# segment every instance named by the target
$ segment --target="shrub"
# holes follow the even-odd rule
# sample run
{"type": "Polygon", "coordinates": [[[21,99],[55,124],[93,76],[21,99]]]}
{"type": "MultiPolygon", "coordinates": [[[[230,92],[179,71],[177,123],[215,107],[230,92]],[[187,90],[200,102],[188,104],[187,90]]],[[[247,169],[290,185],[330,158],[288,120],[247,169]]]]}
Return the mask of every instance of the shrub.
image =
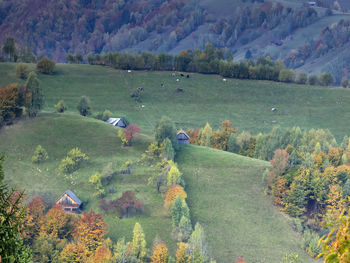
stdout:
{"type": "Polygon", "coordinates": [[[18,65],[17,63],[16,70],[16,75],[17,77],[22,79],[26,79],[30,71],[29,66],[27,64],[23,63],[19,63],[18,65]]]}
{"type": "Polygon", "coordinates": [[[347,78],[343,78],[341,82],[341,86],[344,88],[347,88],[349,85],[349,80],[347,78]]]}
{"type": "Polygon", "coordinates": [[[35,163],[39,163],[44,161],[48,159],[48,154],[46,150],[40,145],[39,144],[34,152],[34,155],[32,157],[32,162],[35,163]]]}
{"type": "Polygon", "coordinates": [[[313,75],[309,76],[308,84],[309,83],[311,85],[317,85],[318,83],[318,77],[316,75],[313,75]]]}
{"type": "Polygon", "coordinates": [[[102,121],[106,121],[112,116],[112,112],[108,110],[105,110],[102,115],[102,121]]]}
{"type": "Polygon", "coordinates": [[[282,69],[279,74],[279,81],[284,82],[293,82],[295,79],[295,74],[293,70],[287,69],[282,69]]]}
{"type": "Polygon", "coordinates": [[[55,67],[55,63],[54,61],[47,58],[48,57],[43,57],[37,64],[37,70],[40,72],[44,74],[52,74],[54,71],[55,67]]]}
{"type": "Polygon", "coordinates": [[[59,102],[55,105],[54,106],[57,112],[62,113],[67,109],[66,105],[65,105],[63,100],[59,100],[61,101],[57,101],[59,102]]]}
{"type": "Polygon", "coordinates": [[[329,73],[321,73],[319,77],[319,81],[322,86],[327,86],[331,85],[334,81],[333,76],[329,73]]]}
{"type": "Polygon", "coordinates": [[[78,148],[73,148],[72,150],[68,152],[67,157],[62,160],[60,166],[59,164],[59,168],[60,172],[65,173],[71,173],[79,169],[81,164],[89,159],[87,155],[81,152],[82,151],[78,148]]]}
{"type": "Polygon", "coordinates": [[[91,112],[90,101],[88,97],[84,96],[82,96],[78,105],[77,108],[80,114],[80,115],[85,116],[87,116],[91,114],[91,112]]]}
{"type": "Polygon", "coordinates": [[[298,84],[306,84],[307,80],[307,74],[303,72],[302,72],[298,74],[296,81],[298,84]]]}

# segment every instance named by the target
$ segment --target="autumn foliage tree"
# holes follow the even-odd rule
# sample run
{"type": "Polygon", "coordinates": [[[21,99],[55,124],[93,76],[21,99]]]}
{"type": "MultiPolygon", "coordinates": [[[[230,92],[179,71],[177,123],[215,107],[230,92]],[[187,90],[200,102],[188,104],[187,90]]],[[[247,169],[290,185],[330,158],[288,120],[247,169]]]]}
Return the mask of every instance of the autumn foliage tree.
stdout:
{"type": "Polygon", "coordinates": [[[112,254],[110,250],[108,248],[104,247],[98,247],[94,255],[92,262],[97,263],[112,263],[112,254]]]}
{"type": "Polygon", "coordinates": [[[97,247],[101,246],[103,242],[105,236],[107,232],[107,226],[103,219],[101,214],[97,214],[92,211],[88,212],[83,212],[83,213],[76,222],[73,235],[76,240],[84,245],[88,250],[91,253],[97,249],[97,247]]]}
{"type": "Polygon", "coordinates": [[[180,200],[185,200],[187,197],[187,195],[183,187],[179,185],[175,184],[170,186],[165,195],[164,201],[164,205],[167,209],[168,208],[172,205],[176,198],[176,197],[180,197],[182,199],[180,200]]]}
{"type": "Polygon", "coordinates": [[[40,235],[49,237],[55,240],[64,239],[71,236],[75,219],[75,215],[65,213],[60,206],[56,205],[51,208],[43,218],[40,229],[40,235]]]}
{"type": "Polygon", "coordinates": [[[152,257],[151,260],[152,263],[168,263],[168,259],[169,255],[168,249],[166,245],[167,244],[163,242],[159,242],[158,244],[154,246],[153,251],[152,257]]]}
{"type": "Polygon", "coordinates": [[[181,242],[179,243],[178,244],[178,248],[176,252],[176,263],[190,263],[191,261],[190,255],[187,252],[187,244],[182,242],[181,242]]]}
{"type": "Polygon", "coordinates": [[[24,232],[24,238],[25,238],[27,242],[32,243],[34,237],[38,235],[40,230],[40,223],[42,220],[44,216],[45,205],[43,199],[39,196],[37,196],[32,199],[32,201],[27,205],[26,210],[26,216],[24,222],[25,231],[24,232]]]}
{"type": "Polygon", "coordinates": [[[137,136],[137,135],[140,131],[140,130],[136,124],[137,123],[135,123],[128,125],[125,129],[125,138],[128,142],[128,145],[131,146],[133,141],[137,136]]]}
{"type": "Polygon", "coordinates": [[[131,254],[136,257],[138,262],[143,262],[143,259],[146,257],[147,253],[145,236],[144,232],[141,226],[138,222],[136,222],[133,231],[133,238],[131,244],[131,254]]]}
{"type": "Polygon", "coordinates": [[[66,246],[65,246],[60,255],[60,262],[65,263],[77,262],[82,263],[87,261],[89,257],[89,252],[87,248],[86,248],[84,244],[77,242],[79,243],[70,243],[66,246]]]}

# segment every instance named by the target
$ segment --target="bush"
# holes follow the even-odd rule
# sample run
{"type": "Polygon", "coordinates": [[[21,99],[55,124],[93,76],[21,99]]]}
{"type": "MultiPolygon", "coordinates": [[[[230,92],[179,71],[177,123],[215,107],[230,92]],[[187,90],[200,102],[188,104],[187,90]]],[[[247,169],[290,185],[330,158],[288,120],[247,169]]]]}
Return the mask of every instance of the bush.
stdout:
{"type": "Polygon", "coordinates": [[[102,121],[106,121],[112,116],[112,112],[108,110],[105,110],[102,115],[102,121]]]}
{"type": "Polygon", "coordinates": [[[91,114],[91,112],[90,101],[88,97],[84,96],[82,96],[78,105],[77,108],[80,114],[80,115],[85,116],[87,116],[91,114]]]}
{"type": "Polygon", "coordinates": [[[308,84],[309,83],[311,85],[317,85],[318,83],[318,77],[316,75],[313,75],[309,76],[308,84]]]}
{"type": "Polygon", "coordinates": [[[295,78],[295,74],[293,70],[287,69],[282,69],[279,74],[279,81],[284,82],[294,82],[295,78]]]}
{"type": "Polygon", "coordinates": [[[68,108],[66,107],[63,100],[61,100],[55,105],[54,105],[57,112],[62,113],[68,108]]]}
{"type": "Polygon", "coordinates": [[[78,148],[73,148],[72,150],[68,152],[67,157],[62,160],[60,166],[59,164],[59,168],[60,172],[65,173],[71,173],[79,169],[81,164],[89,159],[87,155],[81,152],[82,151],[78,148]]]}
{"type": "Polygon", "coordinates": [[[47,58],[48,57],[43,57],[37,64],[37,70],[40,72],[44,74],[52,74],[54,71],[55,67],[55,63],[54,61],[47,58]]]}
{"type": "Polygon", "coordinates": [[[26,79],[30,71],[30,69],[28,65],[24,63],[19,63],[18,65],[17,63],[16,70],[16,75],[17,77],[22,79],[26,79]]]}
{"type": "Polygon", "coordinates": [[[344,88],[347,88],[349,85],[349,80],[347,78],[343,78],[341,82],[341,86],[344,88]]]}
{"type": "Polygon", "coordinates": [[[322,86],[330,86],[334,81],[333,76],[329,73],[321,73],[319,77],[319,81],[322,86]]]}
{"type": "Polygon", "coordinates": [[[307,80],[307,74],[303,72],[302,72],[298,74],[296,81],[298,84],[306,84],[307,80]]]}
{"type": "Polygon", "coordinates": [[[38,145],[35,151],[33,156],[32,157],[32,162],[35,163],[39,163],[44,161],[48,159],[48,154],[46,150],[40,145],[38,145]]]}

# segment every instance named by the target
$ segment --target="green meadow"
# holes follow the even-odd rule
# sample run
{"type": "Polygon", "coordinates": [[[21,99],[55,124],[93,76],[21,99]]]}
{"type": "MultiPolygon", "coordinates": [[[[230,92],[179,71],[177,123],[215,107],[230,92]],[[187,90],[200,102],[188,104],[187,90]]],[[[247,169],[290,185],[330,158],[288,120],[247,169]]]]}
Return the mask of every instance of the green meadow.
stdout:
{"type": "MultiPolygon", "coordinates": [[[[109,235],[114,241],[123,236],[130,240],[135,222],[139,221],[144,228],[149,248],[157,234],[166,242],[174,256],[176,243],[171,234],[171,218],[163,207],[163,197],[151,186],[147,185],[147,179],[152,175],[152,169],[136,163],[153,138],[154,127],[163,115],[168,116],[174,121],[178,129],[201,128],[207,121],[216,129],[224,119],[229,119],[238,130],[247,130],[253,134],[268,131],[275,125],[283,127],[299,126],[304,129],[319,128],[329,128],[339,140],[348,132],[349,123],[350,93],[348,89],[317,87],[271,82],[228,79],[225,83],[220,76],[212,75],[189,74],[190,78],[179,76],[173,77],[171,72],[121,71],[99,66],[58,64],[54,75],[38,75],[45,94],[45,107],[37,118],[17,120],[14,125],[3,127],[0,131],[0,152],[6,152],[5,171],[7,183],[26,190],[28,199],[40,193],[50,205],[67,189],[73,190],[85,204],[84,209],[99,211],[99,199],[93,195],[94,189],[87,179],[96,172],[100,172],[108,163],[112,163],[113,169],[118,170],[126,160],[134,161],[130,175],[116,175],[107,189],[114,189],[115,193],[107,195],[107,199],[118,198],[124,190],[132,190],[145,206],[144,214],[129,218],[119,219],[113,214],[104,215],[109,227],[109,235]],[[126,116],[131,123],[137,123],[142,132],[131,147],[122,147],[115,127],[90,117],[80,117],[76,108],[81,95],[90,97],[93,114],[109,109],[115,117],[126,116]],[[90,160],[70,176],[61,175],[57,169],[60,162],[73,147],[78,147],[89,156],[90,160]],[[48,151],[49,159],[43,164],[33,164],[30,158],[39,143],[48,151]],[[54,106],[62,98],[68,107],[67,112],[62,114],[54,113],[54,106]],[[139,87],[143,87],[142,100],[139,104],[129,95],[139,87]],[[182,88],[185,92],[177,93],[177,88],[182,88]],[[276,107],[278,112],[272,112],[271,107],[276,107]]],[[[300,238],[292,228],[291,220],[272,205],[270,197],[264,195],[264,188],[261,181],[262,173],[269,163],[203,147],[189,145],[181,147],[176,159],[185,177],[189,205],[191,209],[193,222],[200,222],[204,227],[209,245],[209,250],[217,262],[231,262],[238,256],[243,256],[247,262],[280,262],[285,254],[291,252],[299,254],[303,262],[314,262],[300,247],[300,238]]],[[[0,63],[0,81],[2,85],[21,81],[15,77],[15,64],[0,63]]]]}

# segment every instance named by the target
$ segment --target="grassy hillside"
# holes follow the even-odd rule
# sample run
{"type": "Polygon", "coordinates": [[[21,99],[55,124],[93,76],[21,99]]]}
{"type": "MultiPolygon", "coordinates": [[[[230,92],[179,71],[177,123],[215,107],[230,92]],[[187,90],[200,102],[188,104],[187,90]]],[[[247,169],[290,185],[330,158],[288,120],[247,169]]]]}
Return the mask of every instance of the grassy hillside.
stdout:
{"type": "MultiPolygon", "coordinates": [[[[95,113],[108,109],[112,111],[114,116],[127,116],[131,122],[136,122],[144,133],[151,134],[155,125],[163,115],[169,116],[176,123],[178,128],[201,128],[208,121],[214,128],[218,128],[221,122],[226,119],[231,120],[234,126],[240,130],[247,130],[254,134],[263,131],[270,131],[274,125],[285,127],[299,126],[304,129],[319,128],[330,129],[339,141],[347,134],[350,123],[350,93],[349,89],[307,86],[264,81],[239,80],[233,79],[223,82],[221,77],[209,75],[191,74],[189,79],[178,76],[173,78],[170,72],[158,72],[134,71],[130,73],[99,66],[58,64],[55,75],[39,75],[45,94],[45,112],[52,112],[58,100],[63,99],[68,106],[68,112],[77,113],[76,107],[82,94],[90,97],[93,112],[95,113]],[[143,87],[142,103],[137,103],[130,97],[130,93],[138,87],[143,87]],[[184,93],[175,93],[178,87],[184,88],[184,93]],[[271,112],[271,107],[276,107],[278,112],[271,112]],[[271,124],[274,119],[277,124],[271,124]],[[180,81],[176,82],[178,77],[180,81]]],[[[21,81],[15,77],[15,64],[0,63],[0,83],[5,84],[21,81]]]]}
{"type": "Polygon", "coordinates": [[[212,149],[195,146],[186,146],[181,149],[177,160],[185,176],[185,180],[188,184],[187,191],[190,198],[189,202],[194,220],[201,222],[206,230],[206,234],[210,244],[210,250],[217,262],[231,262],[236,257],[241,256],[248,262],[280,262],[284,255],[291,252],[298,253],[302,262],[315,262],[299,248],[299,238],[292,229],[290,220],[283,216],[276,207],[271,206],[271,202],[268,197],[264,195],[261,180],[261,176],[268,163],[212,149]]]}
{"type": "MultiPolygon", "coordinates": [[[[230,262],[240,254],[249,262],[279,262],[285,253],[290,252],[298,253],[305,262],[313,262],[299,247],[298,237],[291,229],[290,222],[280,214],[276,208],[272,207],[269,198],[264,196],[261,181],[261,174],[269,163],[207,148],[192,146],[184,146],[180,151],[177,161],[185,175],[190,204],[194,222],[199,222],[204,225],[212,255],[220,262],[230,262]]],[[[38,194],[42,195],[50,205],[67,189],[72,189],[85,204],[85,209],[99,211],[98,204],[99,199],[93,196],[94,188],[86,182],[92,174],[103,169],[111,161],[116,171],[125,160],[137,161],[151,139],[143,133],[132,147],[121,147],[116,135],[117,128],[93,119],[70,114],[61,114],[43,113],[38,118],[19,121],[14,125],[3,128],[0,132],[0,152],[6,152],[5,171],[8,183],[26,190],[28,199],[38,194]],[[69,178],[59,174],[58,167],[60,161],[72,147],[79,147],[91,160],[69,178]],[[32,153],[39,143],[49,152],[49,160],[43,164],[37,165],[31,162],[32,153]]],[[[171,221],[163,207],[163,198],[146,182],[151,172],[145,167],[134,167],[130,175],[116,175],[108,187],[116,190],[116,194],[109,194],[107,198],[118,198],[124,190],[133,190],[145,205],[145,214],[131,218],[117,219],[115,215],[109,215],[105,217],[109,227],[109,236],[115,241],[124,235],[130,241],[134,222],[140,222],[145,231],[149,248],[156,234],[160,236],[169,246],[174,255],[176,244],[171,235],[171,221]]]]}
{"type": "MultiPolygon", "coordinates": [[[[42,114],[39,118],[23,120],[14,125],[2,128],[0,132],[0,152],[6,154],[5,167],[6,181],[10,184],[26,190],[28,199],[39,194],[44,197],[50,207],[68,188],[72,190],[84,203],[84,209],[98,211],[99,198],[93,196],[94,188],[88,182],[89,177],[96,172],[100,172],[108,163],[112,163],[114,171],[118,171],[123,163],[127,160],[136,161],[149,143],[150,138],[142,134],[132,147],[121,147],[120,141],[117,137],[117,128],[97,120],[81,117],[76,115],[42,114]],[[60,162],[73,147],[78,147],[89,156],[90,160],[71,176],[66,177],[59,173],[58,166],[60,162]],[[40,143],[48,152],[49,158],[45,163],[37,165],[31,162],[31,157],[35,149],[40,143]]],[[[131,169],[131,175],[120,175],[114,176],[112,182],[106,189],[115,189],[115,194],[108,194],[107,198],[118,199],[123,191],[130,190],[135,192],[138,199],[145,204],[145,214],[137,217],[117,219],[116,215],[110,214],[106,217],[109,228],[109,235],[115,242],[119,238],[125,236],[127,240],[131,240],[132,232],[135,222],[140,222],[146,234],[147,243],[150,247],[157,234],[165,241],[173,253],[177,245],[170,234],[171,221],[163,207],[163,198],[157,193],[153,187],[147,185],[147,180],[150,174],[147,168],[142,167],[131,169]]]]}

